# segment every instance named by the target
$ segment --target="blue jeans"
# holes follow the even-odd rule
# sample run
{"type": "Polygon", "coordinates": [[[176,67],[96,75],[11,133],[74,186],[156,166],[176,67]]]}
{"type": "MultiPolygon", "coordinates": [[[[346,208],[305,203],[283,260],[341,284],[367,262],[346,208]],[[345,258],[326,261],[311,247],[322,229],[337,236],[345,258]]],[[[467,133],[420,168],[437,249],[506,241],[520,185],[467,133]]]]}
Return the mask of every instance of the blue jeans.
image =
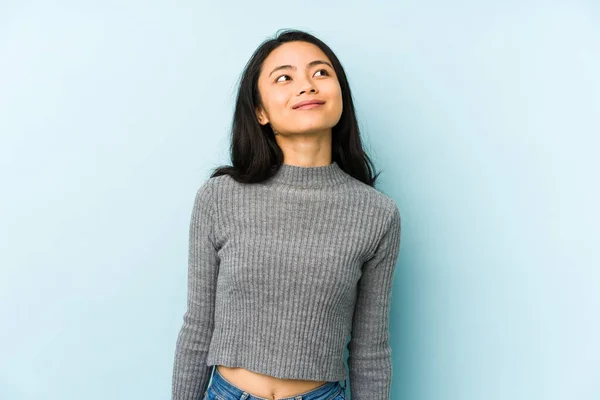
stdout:
{"type": "MultiPolygon", "coordinates": [[[[213,370],[212,380],[207,389],[202,400],[271,400],[273,399],[254,396],[232,384],[223,377],[214,365],[213,370]]],[[[320,386],[307,392],[298,394],[293,396],[277,400],[345,400],[345,385],[343,386],[338,382],[328,382],[320,386]]]]}

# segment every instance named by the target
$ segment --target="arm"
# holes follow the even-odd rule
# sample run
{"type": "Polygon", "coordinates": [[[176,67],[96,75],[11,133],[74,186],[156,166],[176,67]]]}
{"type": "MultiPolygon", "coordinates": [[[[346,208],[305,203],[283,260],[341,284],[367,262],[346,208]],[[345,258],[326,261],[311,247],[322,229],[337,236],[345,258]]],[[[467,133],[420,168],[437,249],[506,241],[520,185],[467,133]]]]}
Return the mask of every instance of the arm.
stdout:
{"type": "Polygon", "coordinates": [[[400,215],[397,205],[389,216],[384,233],[373,257],[363,264],[361,277],[358,283],[357,296],[352,324],[351,340],[348,345],[349,353],[348,362],[352,400],[389,400],[392,376],[391,348],[389,344],[389,312],[390,308],[392,283],[400,245],[400,215]]]}
{"type": "Polygon", "coordinates": [[[176,348],[172,380],[172,400],[197,400],[201,398],[207,388],[210,376],[211,368],[206,365],[208,350],[214,326],[215,293],[218,274],[219,261],[214,236],[214,218],[215,214],[213,194],[208,180],[197,191],[191,217],[189,232],[187,311],[183,317],[183,325],[179,333],[176,348]]]}

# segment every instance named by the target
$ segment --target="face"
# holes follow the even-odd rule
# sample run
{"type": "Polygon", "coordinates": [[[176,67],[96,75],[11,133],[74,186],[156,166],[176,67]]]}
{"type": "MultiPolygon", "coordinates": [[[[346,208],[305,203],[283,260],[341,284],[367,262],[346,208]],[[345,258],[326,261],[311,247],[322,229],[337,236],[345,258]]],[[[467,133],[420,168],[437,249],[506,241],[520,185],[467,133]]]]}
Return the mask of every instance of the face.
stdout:
{"type": "Polygon", "coordinates": [[[320,48],[311,43],[298,41],[284,43],[270,53],[264,62],[258,80],[258,88],[263,105],[256,110],[258,121],[263,125],[270,124],[272,128],[281,134],[306,133],[331,133],[331,128],[337,124],[341,117],[343,108],[341,88],[330,60],[320,48]],[[312,105],[295,108],[298,103],[309,100],[319,100],[324,103],[318,106],[312,105]]]}

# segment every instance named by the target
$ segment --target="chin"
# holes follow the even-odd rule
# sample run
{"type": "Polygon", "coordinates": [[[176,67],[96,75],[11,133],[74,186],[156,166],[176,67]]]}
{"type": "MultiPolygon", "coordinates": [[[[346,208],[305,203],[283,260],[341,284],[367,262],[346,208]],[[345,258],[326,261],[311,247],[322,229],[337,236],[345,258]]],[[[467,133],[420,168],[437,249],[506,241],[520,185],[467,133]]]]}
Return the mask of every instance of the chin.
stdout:
{"type": "Polygon", "coordinates": [[[329,121],[315,119],[315,121],[309,121],[305,119],[300,120],[292,126],[290,128],[291,131],[315,131],[331,129],[335,124],[329,121]]]}
{"type": "Polygon", "coordinates": [[[306,126],[308,127],[303,127],[299,129],[297,129],[297,133],[312,133],[324,131],[329,130],[332,128],[328,126],[306,126]]]}

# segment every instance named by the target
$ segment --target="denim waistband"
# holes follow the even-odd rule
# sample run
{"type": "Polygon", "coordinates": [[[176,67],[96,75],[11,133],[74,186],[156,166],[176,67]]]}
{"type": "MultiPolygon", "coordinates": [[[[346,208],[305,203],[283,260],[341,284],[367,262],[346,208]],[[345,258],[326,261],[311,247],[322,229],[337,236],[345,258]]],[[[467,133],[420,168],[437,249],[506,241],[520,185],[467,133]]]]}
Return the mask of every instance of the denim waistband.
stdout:
{"type": "MultiPolygon", "coordinates": [[[[270,398],[265,398],[253,395],[239,388],[228,381],[219,373],[216,366],[214,366],[213,371],[212,380],[210,385],[217,394],[227,399],[248,400],[273,400],[270,398]]],[[[338,382],[328,382],[320,386],[309,391],[289,397],[278,399],[279,400],[330,400],[342,392],[345,387],[338,382]]]]}

